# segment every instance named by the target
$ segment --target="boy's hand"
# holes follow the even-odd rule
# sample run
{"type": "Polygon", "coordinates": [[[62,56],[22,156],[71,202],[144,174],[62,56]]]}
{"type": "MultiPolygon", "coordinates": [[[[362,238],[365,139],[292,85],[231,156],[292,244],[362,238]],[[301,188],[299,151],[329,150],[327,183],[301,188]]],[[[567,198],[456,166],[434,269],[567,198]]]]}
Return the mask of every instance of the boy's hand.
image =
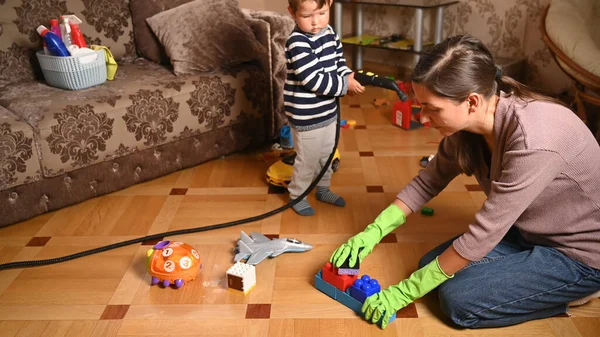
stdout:
{"type": "Polygon", "coordinates": [[[360,84],[359,82],[354,79],[354,72],[348,76],[348,93],[351,95],[362,93],[365,91],[365,87],[360,84]]]}

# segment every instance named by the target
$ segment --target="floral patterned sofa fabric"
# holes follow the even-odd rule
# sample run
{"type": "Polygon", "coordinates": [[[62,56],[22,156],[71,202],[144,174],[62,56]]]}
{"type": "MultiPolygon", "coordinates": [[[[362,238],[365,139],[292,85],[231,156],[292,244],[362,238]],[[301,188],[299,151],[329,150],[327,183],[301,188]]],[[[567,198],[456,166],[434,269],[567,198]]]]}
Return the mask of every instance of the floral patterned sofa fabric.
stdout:
{"type": "Polygon", "coordinates": [[[18,118],[8,110],[0,106],[0,190],[4,190],[16,185],[32,183],[41,179],[40,161],[36,151],[32,128],[26,123],[18,118]]]}
{"type": "MultiPolygon", "coordinates": [[[[250,38],[262,46],[253,60],[209,71],[177,76],[169,64],[159,64],[142,57],[136,46],[130,0],[0,0],[0,215],[0,227],[11,224],[176,171],[262,144],[278,136],[279,129],[286,121],[280,96],[283,77],[282,66],[284,38],[289,34],[291,19],[272,12],[260,12],[244,9],[243,16],[251,30],[250,38]],[[115,79],[84,90],[72,91],[51,87],[44,82],[35,53],[42,49],[42,41],[35,30],[40,24],[49,25],[49,20],[64,14],[76,14],[83,22],[80,26],[88,43],[107,46],[118,63],[115,79]]],[[[139,8],[144,0],[136,0],[139,8]]],[[[146,0],[153,3],[164,0],[146,0]]]]}
{"type": "Polygon", "coordinates": [[[80,27],[88,44],[96,44],[108,46],[115,58],[119,60],[125,57],[134,57],[136,53],[132,23],[129,7],[128,0],[0,0],[0,85],[24,80],[41,79],[41,74],[37,69],[36,51],[42,49],[42,41],[35,29],[42,24],[49,27],[49,18],[57,18],[63,14],[74,14],[83,21],[80,27]]]}
{"type": "Polygon", "coordinates": [[[0,103],[35,128],[41,159],[43,176],[52,177],[168,143],[251,120],[262,120],[264,113],[270,111],[268,92],[270,79],[258,66],[246,66],[242,68],[200,75],[176,76],[166,68],[140,58],[137,62],[121,66],[115,79],[104,85],[74,92],[52,88],[38,82],[26,82],[4,87],[0,91],[0,103]],[[21,94],[28,91],[27,97],[21,94]]]}

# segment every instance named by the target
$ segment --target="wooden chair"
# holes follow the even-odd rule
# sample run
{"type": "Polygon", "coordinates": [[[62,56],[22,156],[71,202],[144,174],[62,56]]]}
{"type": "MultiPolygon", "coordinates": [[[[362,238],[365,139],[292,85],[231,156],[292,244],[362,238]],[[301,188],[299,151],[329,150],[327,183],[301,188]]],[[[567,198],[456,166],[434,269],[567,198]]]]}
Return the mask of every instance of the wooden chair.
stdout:
{"type": "MultiPolygon", "coordinates": [[[[550,50],[559,67],[574,81],[574,88],[576,108],[578,116],[585,121],[600,142],[600,129],[598,126],[600,119],[599,113],[600,109],[600,76],[592,72],[568,56],[568,52],[560,48],[556,42],[548,35],[547,25],[552,24],[551,20],[560,20],[561,16],[554,12],[554,15],[548,16],[551,6],[561,2],[563,0],[553,0],[552,3],[545,8],[541,22],[541,29],[543,40],[550,50]]],[[[600,46],[595,44],[598,54],[594,54],[596,50],[592,50],[592,55],[596,55],[600,60],[600,46]]],[[[595,20],[594,27],[600,28],[600,23],[595,20]]],[[[570,41],[562,41],[563,45],[570,41]]],[[[592,4],[596,0],[589,0],[592,4]]],[[[573,48],[569,50],[577,50],[577,48],[573,48]]],[[[564,29],[569,29],[569,27],[564,27],[564,29]]],[[[579,32],[581,27],[577,27],[579,32]]],[[[586,23],[581,22],[582,26],[586,23]]],[[[600,6],[599,3],[594,6],[600,6]]],[[[570,36],[576,36],[575,33],[570,36]]],[[[587,52],[591,52],[588,48],[587,52]]]]}

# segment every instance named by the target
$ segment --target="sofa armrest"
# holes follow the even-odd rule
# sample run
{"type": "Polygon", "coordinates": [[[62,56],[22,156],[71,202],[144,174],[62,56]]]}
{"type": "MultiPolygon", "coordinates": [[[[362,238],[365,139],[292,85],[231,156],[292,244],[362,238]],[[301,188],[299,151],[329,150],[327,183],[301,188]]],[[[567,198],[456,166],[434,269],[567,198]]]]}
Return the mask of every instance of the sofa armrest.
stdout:
{"type": "Polygon", "coordinates": [[[268,69],[271,80],[271,94],[272,110],[267,130],[267,136],[273,139],[277,138],[280,128],[288,122],[284,111],[283,92],[287,71],[285,55],[285,45],[288,37],[295,25],[294,20],[289,16],[270,11],[261,11],[257,10],[243,9],[244,13],[248,16],[258,40],[266,46],[269,54],[265,59],[259,61],[264,70],[268,69]]]}

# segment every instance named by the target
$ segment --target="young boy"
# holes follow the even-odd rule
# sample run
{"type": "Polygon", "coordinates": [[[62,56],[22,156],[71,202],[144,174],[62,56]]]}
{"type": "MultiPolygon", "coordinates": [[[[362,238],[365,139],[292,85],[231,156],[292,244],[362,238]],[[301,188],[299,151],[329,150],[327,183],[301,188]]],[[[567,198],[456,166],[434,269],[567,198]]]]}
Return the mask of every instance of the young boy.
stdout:
{"type": "MultiPolygon", "coordinates": [[[[354,74],[346,65],[340,40],[329,23],[329,12],[332,0],[289,0],[288,10],[296,22],[296,26],[286,42],[286,53],[288,73],[284,87],[284,100],[285,110],[292,133],[292,138],[296,154],[292,178],[288,188],[292,200],[298,198],[308,187],[321,170],[334,148],[337,114],[336,97],[363,92],[365,88],[354,79],[354,74]]],[[[316,199],[342,207],[346,205],[343,198],[329,190],[332,170],[330,166],[317,185],[316,199]]],[[[314,215],[314,210],[305,198],[292,207],[298,214],[307,216],[314,215]]]]}

